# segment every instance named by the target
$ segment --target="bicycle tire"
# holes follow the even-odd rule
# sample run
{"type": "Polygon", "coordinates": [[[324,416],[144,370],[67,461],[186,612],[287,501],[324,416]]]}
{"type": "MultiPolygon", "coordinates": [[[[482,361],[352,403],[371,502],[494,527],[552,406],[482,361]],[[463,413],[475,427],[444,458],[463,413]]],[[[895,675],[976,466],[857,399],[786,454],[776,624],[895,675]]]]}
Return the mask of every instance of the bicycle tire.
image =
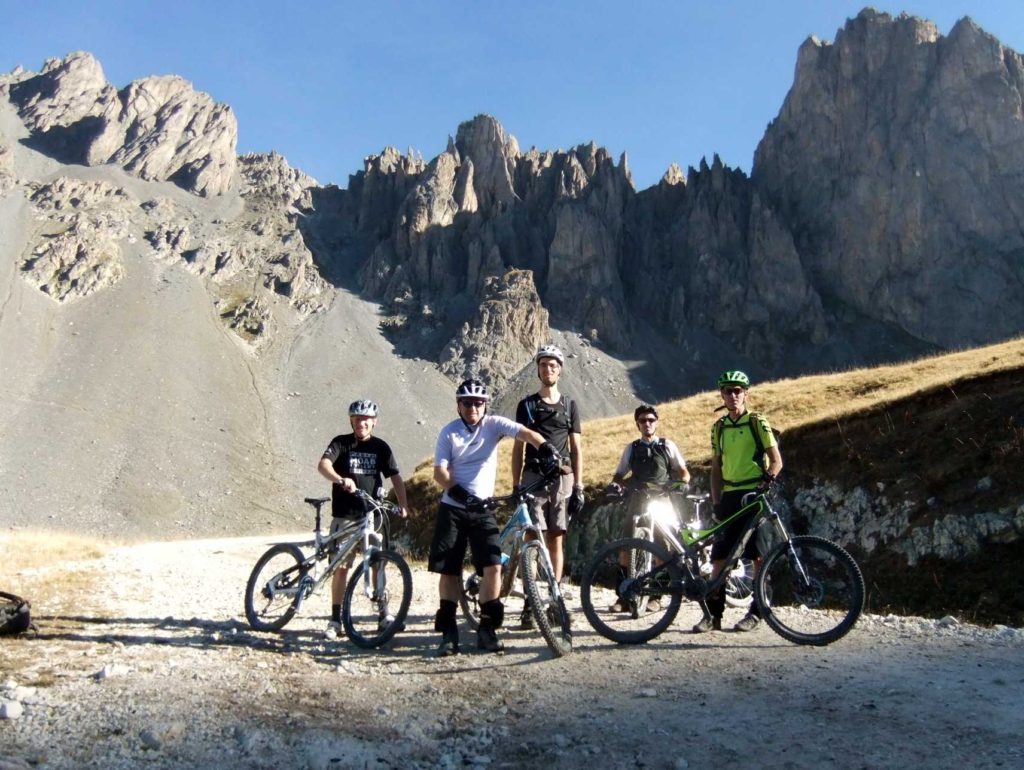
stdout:
{"type": "Polygon", "coordinates": [[[752,560],[740,558],[731,572],[725,584],[725,599],[727,604],[732,607],[743,608],[750,606],[753,598],[754,565],[752,560]]]}
{"type": "MultiPolygon", "coordinates": [[[[629,559],[629,565],[627,576],[631,579],[650,570],[653,563],[651,553],[642,549],[636,549],[631,552],[629,559]]],[[[637,619],[647,611],[647,607],[650,596],[642,595],[629,602],[630,611],[633,619],[637,619]]],[[[650,542],[653,541],[651,529],[641,527],[635,529],[633,537],[650,542]]]]}
{"type": "Polygon", "coordinates": [[[342,621],[347,636],[356,646],[366,649],[379,647],[391,639],[398,631],[403,630],[412,595],[412,578],[410,569],[404,559],[395,551],[375,550],[369,560],[369,569],[378,571],[371,578],[375,584],[372,596],[367,597],[362,589],[362,578],[367,565],[366,560],[360,560],[346,586],[342,609],[342,621]],[[379,570],[384,570],[383,585],[384,595],[382,607],[378,581],[382,581],[379,570]],[[385,624],[384,617],[388,612],[393,613],[393,619],[385,624]]]}
{"type": "Polygon", "coordinates": [[[755,595],[766,624],[782,637],[796,644],[822,646],[835,642],[849,632],[859,617],[863,608],[865,591],[863,577],[859,568],[851,555],[835,543],[817,536],[796,536],[780,543],[766,556],[758,572],[755,584],[755,595]]]}
{"type": "Polygon", "coordinates": [[[655,638],[667,629],[676,618],[682,601],[681,589],[683,578],[681,570],[666,550],[654,542],[635,538],[628,538],[610,542],[601,548],[586,569],[581,582],[580,594],[581,604],[590,625],[602,636],[620,644],[640,644],[655,638]],[[619,617],[613,617],[614,613],[598,608],[606,600],[613,599],[629,601],[630,597],[644,594],[650,599],[657,598],[664,603],[660,609],[642,614],[639,618],[623,617],[627,613],[619,613],[619,617]],[[662,565],[637,582],[623,575],[625,569],[619,560],[621,551],[639,549],[648,550],[652,557],[661,561],[662,565]]]}
{"type": "Polygon", "coordinates": [[[295,544],[279,544],[270,548],[258,559],[247,581],[245,596],[245,615],[253,630],[266,632],[279,631],[294,617],[299,596],[298,587],[309,570],[301,566],[305,559],[301,550],[295,544]],[[270,596],[271,589],[283,592],[278,596],[270,596]],[[272,587],[272,581],[280,581],[272,587]]]}
{"type": "Polygon", "coordinates": [[[549,570],[540,552],[541,544],[537,541],[526,544],[521,555],[521,567],[524,583],[524,587],[530,608],[536,624],[547,644],[556,657],[563,657],[572,653],[572,641],[571,620],[566,606],[560,592],[556,593],[557,583],[553,572],[549,570]]]}
{"type": "Polygon", "coordinates": [[[479,626],[480,607],[479,602],[479,586],[481,578],[471,569],[463,578],[459,602],[463,617],[468,627],[472,630],[477,630],[479,626]]]}

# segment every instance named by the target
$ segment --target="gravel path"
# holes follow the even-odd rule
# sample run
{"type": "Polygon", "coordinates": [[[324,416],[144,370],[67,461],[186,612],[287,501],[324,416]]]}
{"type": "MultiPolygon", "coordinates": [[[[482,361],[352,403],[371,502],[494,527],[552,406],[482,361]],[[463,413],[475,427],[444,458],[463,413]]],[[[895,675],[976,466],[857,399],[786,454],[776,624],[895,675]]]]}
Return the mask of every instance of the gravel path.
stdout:
{"type": "MultiPolygon", "coordinates": [[[[91,593],[64,596],[59,606],[35,606],[39,636],[0,641],[0,769],[103,767],[335,768],[430,767],[701,768],[727,764],[768,768],[889,767],[977,768],[1024,767],[1024,631],[1005,628],[983,629],[947,621],[867,616],[843,641],[823,649],[794,647],[763,627],[750,634],[720,633],[697,637],[687,632],[700,611],[686,604],[672,629],[647,646],[619,648],[595,634],[575,610],[576,651],[567,658],[553,659],[536,632],[507,630],[503,656],[472,652],[448,659],[433,658],[436,579],[419,566],[414,571],[414,598],[407,629],[384,649],[370,652],[319,639],[329,599],[318,595],[281,635],[252,633],[245,624],[242,602],[245,579],[269,538],[148,543],[112,551],[99,562],[64,565],[62,569],[97,573],[91,593]]],[[[473,649],[473,635],[464,628],[463,647],[473,649]]]]}

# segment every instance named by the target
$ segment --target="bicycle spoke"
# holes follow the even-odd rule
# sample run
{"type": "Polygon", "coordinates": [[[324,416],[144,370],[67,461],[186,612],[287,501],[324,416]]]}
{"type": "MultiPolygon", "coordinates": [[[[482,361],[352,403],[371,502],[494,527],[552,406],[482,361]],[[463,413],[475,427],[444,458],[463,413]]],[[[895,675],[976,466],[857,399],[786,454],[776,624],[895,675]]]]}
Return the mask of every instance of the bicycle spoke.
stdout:
{"type": "Polygon", "coordinates": [[[412,583],[411,572],[403,559],[395,553],[387,551],[377,551],[370,560],[370,581],[364,581],[366,563],[361,561],[355,570],[346,588],[343,606],[343,621],[347,635],[354,644],[361,647],[376,647],[384,643],[404,627],[404,622],[411,599],[412,583]]]}
{"type": "Polygon", "coordinates": [[[666,564],[659,568],[655,564],[669,560],[669,554],[661,547],[647,540],[627,539],[610,543],[600,550],[586,572],[581,585],[581,603],[589,622],[603,636],[619,643],[641,643],[652,639],[664,631],[676,617],[681,603],[679,570],[674,564],[666,564]]]}
{"type": "Polygon", "coordinates": [[[768,625],[785,638],[799,644],[821,645],[831,643],[846,634],[856,621],[863,607],[864,593],[863,579],[855,561],[840,547],[822,538],[802,536],[792,538],[791,544],[783,543],[767,556],[757,580],[758,594],[768,625]]]}
{"type": "Polygon", "coordinates": [[[303,562],[303,555],[296,545],[282,544],[273,547],[262,556],[253,569],[247,584],[245,599],[246,616],[252,628],[259,631],[275,631],[284,627],[295,614],[300,588],[307,571],[298,566],[303,562]]]}

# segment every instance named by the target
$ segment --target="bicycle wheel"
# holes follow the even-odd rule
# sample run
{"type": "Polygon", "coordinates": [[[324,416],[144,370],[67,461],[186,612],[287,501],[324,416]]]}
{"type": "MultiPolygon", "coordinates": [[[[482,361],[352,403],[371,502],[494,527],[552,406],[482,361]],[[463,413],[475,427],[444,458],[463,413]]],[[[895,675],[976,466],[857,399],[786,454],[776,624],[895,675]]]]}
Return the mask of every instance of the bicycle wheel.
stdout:
{"type": "Polygon", "coordinates": [[[379,647],[404,628],[412,593],[412,577],[408,565],[400,555],[392,551],[373,551],[369,560],[370,578],[368,586],[363,579],[366,568],[366,561],[362,559],[355,569],[346,587],[342,610],[342,621],[348,638],[356,645],[363,648],[379,647]]]}
{"type": "MultiPolygon", "coordinates": [[[[633,549],[629,555],[627,575],[631,579],[648,572],[653,564],[653,558],[650,551],[643,549],[633,549]]],[[[633,619],[637,619],[647,611],[647,607],[650,597],[649,595],[640,595],[629,600],[628,606],[633,619]]],[[[634,538],[650,541],[650,530],[643,528],[636,528],[634,538]]]]}
{"type": "Polygon", "coordinates": [[[305,585],[308,569],[302,566],[305,557],[295,544],[280,544],[272,547],[261,556],[254,567],[247,582],[245,597],[245,613],[250,626],[257,631],[277,631],[284,627],[294,616],[297,602],[305,585]]]}
{"type": "Polygon", "coordinates": [[[476,630],[479,625],[480,608],[479,599],[480,576],[471,567],[468,572],[464,572],[463,576],[462,589],[459,599],[460,607],[464,618],[470,630],[476,630]]]}
{"type": "Polygon", "coordinates": [[[581,605],[590,624],[601,635],[617,643],[634,644],[646,642],[661,634],[673,621],[678,613],[681,603],[682,572],[666,550],[652,541],[630,538],[611,542],[601,548],[585,571],[581,583],[581,605]],[[635,550],[642,550],[662,564],[632,578],[628,577],[630,560],[635,550]],[[635,618],[628,610],[630,601],[635,601],[643,595],[648,598],[647,611],[635,618]],[[612,606],[624,601],[627,611],[618,611],[612,606]]]}
{"type": "Polygon", "coordinates": [[[863,609],[864,585],[862,574],[854,559],[841,547],[823,538],[812,536],[797,536],[776,546],[763,561],[755,582],[755,593],[765,621],[775,632],[793,643],[822,646],[838,640],[852,628],[863,609]]]}
{"type": "Polygon", "coordinates": [[[542,546],[538,541],[526,544],[521,557],[521,566],[525,590],[531,611],[537,626],[548,645],[556,657],[562,657],[572,653],[572,637],[570,616],[560,592],[557,591],[557,582],[541,553],[542,546]]]}
{"type": "Polygon", "coordinates": [[[729,606],[736,607],[747,607],[751,604],[753,596],[753,577],[754,565],[752,560],[746,559],[740,559],[730,573],[725,585],[726,601],[729,606]]]}

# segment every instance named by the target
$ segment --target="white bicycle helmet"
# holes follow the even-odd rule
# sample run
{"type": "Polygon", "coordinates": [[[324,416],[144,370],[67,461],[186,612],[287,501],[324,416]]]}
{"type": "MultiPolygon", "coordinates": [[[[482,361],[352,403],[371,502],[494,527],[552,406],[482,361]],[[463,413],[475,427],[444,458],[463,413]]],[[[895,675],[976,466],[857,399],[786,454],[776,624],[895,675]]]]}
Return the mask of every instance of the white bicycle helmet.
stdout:
{"type": "Polygon", "coordinates": [[[467,379],[460,384],[456,392],[456,399],[469,398],[478,398],[489,402],[490,398],[486,386],[478,380],[474,379],[467,379]]]}
{"type": "Polygon", "coordinates": [[[539,363],[543,358],[554,358],[562,366],[564,366],[564,356],[562,352],[557,346],[548,344],[540,347],[535,356],[535,363],[539,363]]]}
{"type": "Polygon", "coordinates": [[[379,409],[375,402],[368,400],[358,400],[350,403],[348,411],[349,416],[363,416],[377,418],[379,409]]]}

